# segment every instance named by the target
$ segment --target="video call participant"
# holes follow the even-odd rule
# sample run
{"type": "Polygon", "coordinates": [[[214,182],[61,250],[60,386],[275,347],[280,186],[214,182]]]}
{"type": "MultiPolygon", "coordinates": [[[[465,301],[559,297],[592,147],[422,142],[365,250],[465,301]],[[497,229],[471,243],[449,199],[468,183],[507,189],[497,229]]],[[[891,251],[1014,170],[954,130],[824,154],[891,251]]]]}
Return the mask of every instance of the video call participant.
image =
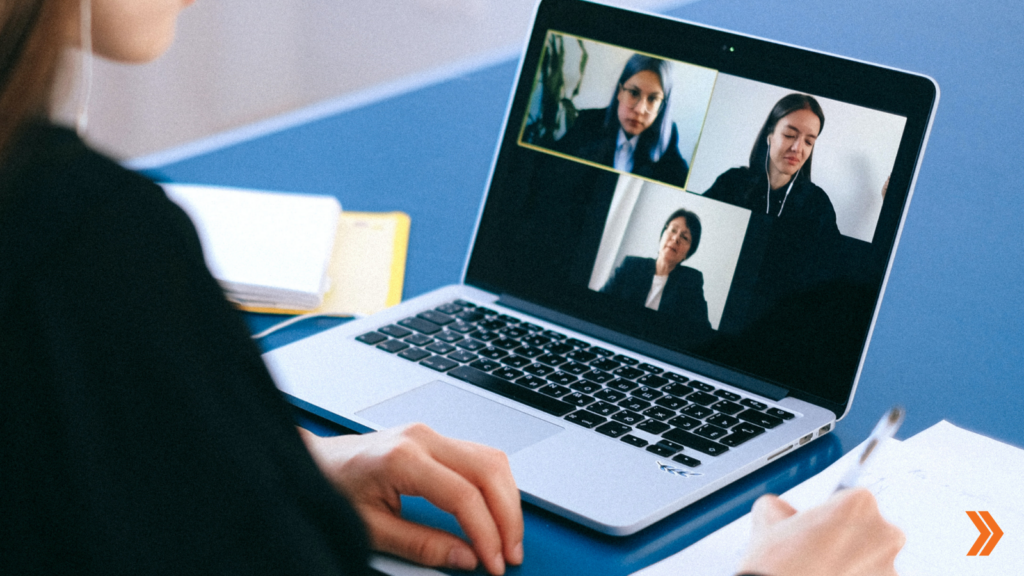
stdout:
{"type": "Polygon", "coordinates": [[[709,330],[708,309],[703,290],[703,276],[700,271],[680,264],[696,252],[701,239],[701,224],[697,214],[681,208],[672,213],[664,224],[660,238],[657,258],[627,256],[600,291],[686,322],[697,330],[709,330]]]}
{"type": "MultiPolygon", "coordinates": [[[[297,429],[237,311],[231,308],[206,268],[196,232],[184,213],[169,201],[158,186],[88,148],[73,132],[49,123],[47,110],[64,50],[87,44],[90,29],[97,53],[126,63],[153,60],[171,44],[177,15],[189,0],[18,0],[0,4],[0,241],[0,370],[4,399],[0,406],[0,574],[368,574],[367,555],[370,548],[430,565],[467,569],[480,565],[494,575],[523,560],[523,524],[518,494],[505,456],[495,449],[444,438],[419,424],[379,433],[322,438],[297,429]],[[469,540],[400,518],[400,494],[420,494],[454,515],[469,540]]],[[[869,491],[844,490],[819,507],[799,513],[774,496],[763,496],[754,507],[754,534],[742,571],[774,576],[891,574],[902,533],[882,518],[869,491]]]]}
{"type": "Polygon", "coordinates": [[[819,104],[812,96],[794,93],[784,97],[775,104],[756,137],[750,154],[748,166],[730,169],[718,177],[715,182],[703,195],[709,198],[725,202],[750,210],[756,214],[765,214],[789,221],[802,221],[807,232],[819,235],[839,235],[835,211],[827,194],[811,181],[811,164],[814,146],[825,122],[824,114],[819,104]]]}
{"type": "Polygon", "coordinates": [[[568,131],[555,145],[555,149],[566,154],[679,187],[684,187],[688,172],[688,165],[680,153],[678,145],[679,136],[675,122],[671,120],[671,102],[672,80],[670,62],[635,53],[627,62],[615,87],[610,103],[606,108],[582,110],[568,131]]]}

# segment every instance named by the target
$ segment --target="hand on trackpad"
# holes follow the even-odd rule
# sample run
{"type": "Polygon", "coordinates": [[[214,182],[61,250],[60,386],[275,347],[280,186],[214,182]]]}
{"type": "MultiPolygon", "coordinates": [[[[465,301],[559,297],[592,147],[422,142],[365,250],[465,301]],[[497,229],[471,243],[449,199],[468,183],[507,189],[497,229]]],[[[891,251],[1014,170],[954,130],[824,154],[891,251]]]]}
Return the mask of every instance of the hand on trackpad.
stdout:
{"type": "Polygon", "coordinates": [[[412,422],[423,422],[441,434],[455,438],[485,444],[501,450],[509,455],[560,432],[563,428],[440,381],[434,381],[356,413],[383,427],[392,427],[412,422]]]}

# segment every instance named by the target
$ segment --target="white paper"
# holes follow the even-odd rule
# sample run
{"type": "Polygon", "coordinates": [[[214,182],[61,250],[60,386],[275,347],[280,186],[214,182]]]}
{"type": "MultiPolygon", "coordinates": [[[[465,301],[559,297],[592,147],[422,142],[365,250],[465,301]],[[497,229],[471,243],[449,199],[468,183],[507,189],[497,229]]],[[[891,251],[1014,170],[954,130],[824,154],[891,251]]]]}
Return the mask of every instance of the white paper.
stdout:
{"type": "MultiPolygon", "coordinates": [[[[1024,500],[1019,494],[1024,483],[1024,451],[956,427],[944,421],[904,442],[889,441],[870,463],[858,483],[875,493],[883,515],[906,533],[907,543],[897,558],[896,567],[901,576],[930,576],[934,575],[979,576],[1024,574],[1024,500]],[[988,556],[966,556],[980,534],[965,511],[989,511],[1005,535],[988,556]]],[[[750,537],[750,516],[746,515],[679,553],[636,573],[643,576],[677,575],[688,573],[728,576],[735,574],[750,537]]],[[[800,511],[814,506],[827,499],[860,450],[854,449],[827,469],[784,494],[783,498],[800,511]]]]}
{"type": "Polygon", "coordinates": [[[183,208],[197,227],[208,268],[233,301],[248,305],[298,309],[312,309],[319,305],[326,288],[327,268],[333,249],[341,208],[336,198],[328,196],[280,193],[207,186],[169,184],[163,186],[169,198],[183,208]]]}

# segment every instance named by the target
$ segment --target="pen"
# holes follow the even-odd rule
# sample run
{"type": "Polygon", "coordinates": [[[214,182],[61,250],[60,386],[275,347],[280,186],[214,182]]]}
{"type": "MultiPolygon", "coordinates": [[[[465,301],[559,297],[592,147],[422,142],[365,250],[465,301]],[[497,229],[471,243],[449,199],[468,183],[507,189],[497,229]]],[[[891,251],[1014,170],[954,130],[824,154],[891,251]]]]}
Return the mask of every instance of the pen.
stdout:
{"type": "Polygon", "coordinates": [[[882,418],[873,430],[856,462],[847,472],[837,486],[836,491],[854,487],[867,462],[879,444],[886,438],[891,438],[899,428],[904,418],[905,410],[900,406],[893,406],[882,418]]]}

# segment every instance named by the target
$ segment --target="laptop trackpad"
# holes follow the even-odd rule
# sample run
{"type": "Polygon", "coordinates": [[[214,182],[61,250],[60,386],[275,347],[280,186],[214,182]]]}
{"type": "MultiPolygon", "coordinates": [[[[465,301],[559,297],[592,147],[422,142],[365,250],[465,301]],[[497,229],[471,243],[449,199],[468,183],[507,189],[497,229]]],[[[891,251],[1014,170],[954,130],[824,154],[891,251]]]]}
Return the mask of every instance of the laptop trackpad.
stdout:
{"type": "Polygon", "coordinates": [[[558,426],[468,392],[440,381],[434,381],[358,412],[357,414],[384,427],[392,427],[413,422],[423,422],[443,435],[488,445],[497,448],[509,455],[564,430],[558,426]]]}

